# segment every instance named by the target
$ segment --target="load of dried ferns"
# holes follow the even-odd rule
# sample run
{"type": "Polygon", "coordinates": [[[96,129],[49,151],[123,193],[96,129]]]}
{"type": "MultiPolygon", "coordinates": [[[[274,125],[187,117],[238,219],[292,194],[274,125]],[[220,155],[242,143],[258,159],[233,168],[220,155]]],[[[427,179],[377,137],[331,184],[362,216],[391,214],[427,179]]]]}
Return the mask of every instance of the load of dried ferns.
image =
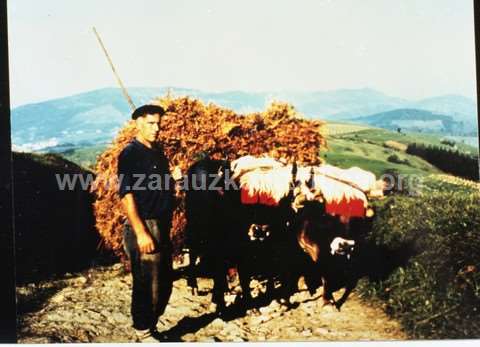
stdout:
{"type": "MultiPolygon", "coordinates": [[[[151,103],[163,106],[167,112],[162,118],[159,139],[170,162],[173,171],[184,173],[199,157],[202,153],[207,154],[213,159],[227,159],[232,160],[245,155],[264,155],[297,163],[315,165],[320,163],[319,150],[326,145],[325,138],[321,134],[323,122],[303,119],[290,104],[274,102],[263,112],[240,115],[231,110],[212,104],[205,105],[201,101],[186,97],[174,98],[168,95],[151,103]]],[[[117,157],[122,150],[136,135],[134,122],[130,121],[121,129],[112,143],[97,159],[96,168],[96,180],[92,186],[96,199],[94,205],[97,228],[104,241],[104,246],[113,250],[117,254],[123,257],[122,238],[122,225],[125,217],[121,207],[116,187],[117,167],[117,157]]],[[[182,192],[178,197],[178,206],[174,214],[171,235],[176,251],[181,249],[183,238],[183,230],[185,223],[182,192]]]]}

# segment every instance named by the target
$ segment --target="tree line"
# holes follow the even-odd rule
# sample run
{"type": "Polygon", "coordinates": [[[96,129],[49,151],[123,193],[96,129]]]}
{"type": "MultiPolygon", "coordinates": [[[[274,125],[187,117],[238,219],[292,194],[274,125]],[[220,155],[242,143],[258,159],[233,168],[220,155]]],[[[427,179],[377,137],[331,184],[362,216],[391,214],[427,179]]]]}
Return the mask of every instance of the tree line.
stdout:
{"type": "Polygon", "coordinates": [[[406,153],[418,156],[445,172],[464,178],[476,181],[479,181],[479,168],[478,157],[455,150],[448,149],[437,146],[426,145],[422,144],[412,143],[408,145],[406,153]]]}

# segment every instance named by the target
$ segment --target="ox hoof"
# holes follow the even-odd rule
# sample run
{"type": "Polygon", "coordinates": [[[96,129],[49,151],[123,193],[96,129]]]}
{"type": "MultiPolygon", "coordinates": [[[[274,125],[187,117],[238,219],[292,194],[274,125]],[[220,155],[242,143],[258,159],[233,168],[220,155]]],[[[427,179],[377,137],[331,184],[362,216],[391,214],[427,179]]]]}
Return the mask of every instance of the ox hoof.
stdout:
{"type": "Polygon", "coordinates": [[[252,297],[250,296],[237,295],[235,299],[234,304],[240,306],[248,307],[248,305],[252,303],[252,297]]]}
{"type": "Polygon", "coordinates": [[[336,302],[332,299],[324,299],[323,302],[322,307],[336,307],[336,302]]]}
{"type": "Polygon", "coordinates": [[[336,304],[334,304],[337,310],[340,311],[341,311],[341,308],[345,302],[345,301],[340,300],[336,302],[334,303],[336,304]]]}
{"type": "Polygon", "coordinates": [[[217,313],[225,310],[226,306],[225,304],[220,304],[212,302],[209,306],[209,311],[217,313]]]}
{"type": "Polygon", "coordinates": [[[196,279],[192,279],[190,278],[188,279],[187,280],[187,286],[191,288],[191,291],[192,295],[197,295],[198,293],[198,284],[196,279]]]}

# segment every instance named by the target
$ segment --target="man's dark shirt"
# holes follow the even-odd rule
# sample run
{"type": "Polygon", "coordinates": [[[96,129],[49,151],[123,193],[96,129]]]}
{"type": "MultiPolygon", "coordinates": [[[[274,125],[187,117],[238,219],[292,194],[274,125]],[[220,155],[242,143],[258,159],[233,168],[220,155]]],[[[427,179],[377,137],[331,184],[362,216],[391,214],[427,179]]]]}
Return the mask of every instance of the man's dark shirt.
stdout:
{"type": "Polygon", "coordinates": [[[161,148],[157,147],[150,149],[135,139],[127,145],[120,154],[118,160],[119,192],[121,199],[129,192],[132,192],[140,217],[144,219],[159,219],[170,218],[173,205],[173,194],[175,187],[169,171],[168,161],[161,148]],[[169,179],[168,186],[166,181],[169,179]]]}

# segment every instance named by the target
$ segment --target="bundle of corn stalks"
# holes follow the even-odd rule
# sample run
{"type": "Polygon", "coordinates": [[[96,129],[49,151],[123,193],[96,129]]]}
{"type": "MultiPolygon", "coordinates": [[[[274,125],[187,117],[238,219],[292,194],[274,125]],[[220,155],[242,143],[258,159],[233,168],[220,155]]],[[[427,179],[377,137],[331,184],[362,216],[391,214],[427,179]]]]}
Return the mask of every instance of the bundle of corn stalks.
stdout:
{"type": "MultiPolygon", "coordinates": [[[[243,116],[236,114],[231,110],[219,107],[213,104],[204,105],[201,101],[186,97],[174,98],[168,95],[152,102],[165,108],[167,112],[162,118],[159,140],[163,144],[164,150],[173,171],[184,173],[198,159],[200,153],[208,154],[210,158],[232,160],[248,154],[257,156],[265,154],[277,159],[283,158],[291,162],[295,161],[299,164],[315,165],[320,163],[319,150],[327,144],[321,134],[322,122],[302,119],[292,106],[284,103],[274,102],[263,113],[254,113],[243,116]]],[[[92,187],[96,197],[94,208],[97,228],[104,241],[104,245],[123,258],[122,239],[122,226],[125,216],[122,210],[117,192],[116,181],[118,156],[125,146],[136,136],[134,121],[130,121],[119,132],[112,144],[98,157],[96,165],[96,180],[92,187]],[[104,184],[107,177],[109,184],[104,184]]],[[[183,240],[183,231],[185,224],[183,200],[183,192],[177,196],[178,208],[175,210],[171,234],[175,250],[180,251],[183,240]]]]}

